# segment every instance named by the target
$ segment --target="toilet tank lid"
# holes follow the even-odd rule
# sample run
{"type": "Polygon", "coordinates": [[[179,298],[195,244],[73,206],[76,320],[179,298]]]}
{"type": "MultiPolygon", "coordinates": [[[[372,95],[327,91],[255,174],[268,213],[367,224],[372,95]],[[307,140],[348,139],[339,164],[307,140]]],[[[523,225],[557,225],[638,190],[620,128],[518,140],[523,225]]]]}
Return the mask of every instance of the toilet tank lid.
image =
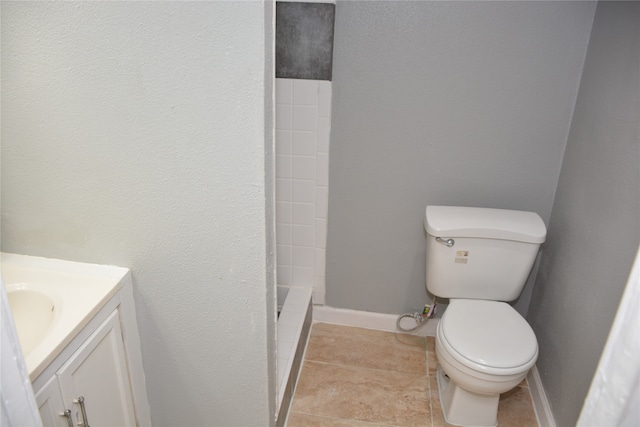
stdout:
{"type": "Polygon", "coordinates": [[[541,243],[545,241],[546,235],[546,227],[539,215],[533,212],[485,208],[449,206],[427,206],[424,221],[425,228],[429,235],[440,237],[465,237],[510,240],[531,243],[541,243]]]}

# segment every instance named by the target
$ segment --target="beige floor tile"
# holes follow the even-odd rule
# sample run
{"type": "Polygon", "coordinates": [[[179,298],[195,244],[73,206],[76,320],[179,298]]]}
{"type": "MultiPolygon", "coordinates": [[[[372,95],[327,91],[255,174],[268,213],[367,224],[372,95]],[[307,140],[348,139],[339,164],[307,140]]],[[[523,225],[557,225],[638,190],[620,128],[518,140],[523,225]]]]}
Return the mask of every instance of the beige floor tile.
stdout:
{"type": "MultiPolygon", "coordinates": [[[[450,425],[445,422],[440,403],[435,375],[437,364],[434,337],[423,338],[409,335],[324,324],[314,324],[303,368],[293,402],[288,427],[309,426],[363,427],[370,426],[424,426],[445,427],[450,425]]],[[[515,389],[501,396],[498,417],[500,427],[520,427],[537,426],[528,386],[525,380],[515,389]]]]}
{"type": "Polygon", "coordinates": [[[512,390],[501,395],[498,411],[498,425],[506,427],[510,426],[527,427],[536,427],[538,426],[530,394],[528,387],[524,387],[518,386],[512,390]]]}
{"type": "Polygon", "coordinates": [[[426,375],[426,338],[405,334],[401,334],[326,324],[318,323],[313,325],[305,360],[309,360],[378,369],[426,375]]]}
{"type": "Polygon", "coordinates": [[[287,421],[287,427],[377,427],[375,426],[383,427],[387,427],[388,425],[364,422],[355,420],[347,420],[334,418],[322,417],[313,415],[298,413],[291,413],[287,421]]]}
{"type": "Polygon", "coordinates": [[[302,413],[320,416],[402,426],[429,426],[431,422],[430,409],[426,377],[418,375],[348,366],[306,361],[300,377],[292,409],[292,413],[302,413]]]}

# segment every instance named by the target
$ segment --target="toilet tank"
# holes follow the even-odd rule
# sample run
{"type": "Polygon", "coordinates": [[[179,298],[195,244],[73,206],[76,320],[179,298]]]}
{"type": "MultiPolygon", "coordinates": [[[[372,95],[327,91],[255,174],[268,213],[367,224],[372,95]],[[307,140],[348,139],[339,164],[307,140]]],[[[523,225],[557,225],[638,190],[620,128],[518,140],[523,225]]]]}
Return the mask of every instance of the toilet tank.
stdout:
{"type": "Polygon", "coordinates": [[[431,293],[441,298],[460,298],[511,301],[516,299],[520,294],[535,260],[540,244],[544,242],[546,237],[546,227],[538,214],[531,212],[482,208],[443,206],[427,206],[424,223],[427,234],[426,263],[426,286],[431,293]]]}

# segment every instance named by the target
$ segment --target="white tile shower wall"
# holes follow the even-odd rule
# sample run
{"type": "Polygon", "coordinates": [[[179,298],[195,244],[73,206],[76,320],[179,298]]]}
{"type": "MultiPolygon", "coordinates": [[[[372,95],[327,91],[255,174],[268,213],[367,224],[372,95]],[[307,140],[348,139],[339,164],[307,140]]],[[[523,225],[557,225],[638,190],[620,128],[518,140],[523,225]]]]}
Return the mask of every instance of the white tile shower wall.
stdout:
{"type": "Polygon", "coordinates": [[[277,268],[278,284],[288,286],[301,286],[313,288],[313,300],[315,304],[324,304],[325,294],[325,256],[327,225],[328,176],[328,161],[332,89],[330,81],[291,79],[276,79],[276,178],[277,268]]]}

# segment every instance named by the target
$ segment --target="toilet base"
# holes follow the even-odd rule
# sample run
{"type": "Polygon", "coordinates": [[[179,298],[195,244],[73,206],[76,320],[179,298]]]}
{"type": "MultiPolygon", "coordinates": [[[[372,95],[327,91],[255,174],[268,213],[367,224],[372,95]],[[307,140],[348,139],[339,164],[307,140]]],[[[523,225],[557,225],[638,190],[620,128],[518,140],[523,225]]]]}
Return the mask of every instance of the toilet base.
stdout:
{"type": "Polygon", "coordinates": [[[440,365],[438,365],[437,372],[437,380],[439,395],[444,416],[447,423],[460,426],[493,427],[497,426],[497,413],[500,394],[480,394],[471,392],[464,389],[448,378],[440,365]]]}

